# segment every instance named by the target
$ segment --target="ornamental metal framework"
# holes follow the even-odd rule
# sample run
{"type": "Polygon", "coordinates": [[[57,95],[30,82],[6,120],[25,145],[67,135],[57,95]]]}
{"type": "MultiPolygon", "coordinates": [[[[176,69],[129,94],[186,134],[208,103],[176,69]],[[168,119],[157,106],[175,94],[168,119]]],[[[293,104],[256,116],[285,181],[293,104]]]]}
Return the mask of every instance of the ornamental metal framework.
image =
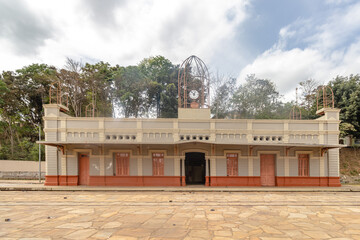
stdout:
{"type": "Polygon", "coordinates": [[[179,69],[178,76],[178,108],[210,108],[210,79],[208,70],[206,64],[199,58],[193,55],[183,61],[179,69]]]}
{"type": "Polygon", "coordinates": [[[302,116],[301,115],[301,109],[298,105],[298,88],[296,88],[296,102],[294,106],[293,105],[291,112],[290,110],[289,119],[296,120],[301,120],[302,116]]]}
{"type": "Polygon", "coordinates": [[[332,88],[328,86],[322,86],[318,88],[317,95],[317,111],[318,111],[323,108],[334,108],[334,94],[332,88]]]}
{"type": "Polygon", "coordinates": [[[291,110],[289,115],[289,119],[294,120],[301,120],[302,116],[301,115],[301,111],[300,107],[299,107],[296,105],[295,104],[292,108],[292,110],[291,110]]]}
{"type": "Polygon", "coordinates": [[[62,95],[60,82],[55,82],[50,85],[49,92],[49,103],[52,104],[61,104],[62,102],[62,95]]]}
{"type": "Polygon", "coordinates": [[[85,117],[95,117],[96,107],[95,109],[95,104],[92,102],[86,106],[85,111],[85,117]]]}
{"type": "Polygon", "coordinates": [[[69,102],[68,95],[67,93],[63,93],[60,81],[59,82],[55,82],[51,84],[50,83],[49,92],[49,103],[52,104],[59,104],[68,107],[69,102]],[[64,100],[65,97],[65,102],[63,102],[64,100]]]}

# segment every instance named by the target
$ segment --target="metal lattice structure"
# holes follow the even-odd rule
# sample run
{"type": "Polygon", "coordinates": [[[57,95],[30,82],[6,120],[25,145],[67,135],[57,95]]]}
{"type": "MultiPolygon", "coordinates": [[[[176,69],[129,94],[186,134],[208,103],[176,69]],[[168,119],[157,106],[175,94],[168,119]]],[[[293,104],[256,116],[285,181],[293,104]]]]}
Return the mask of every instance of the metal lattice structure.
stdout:
{"type": "Polygon", "coordinates": [[[87,105],[85,109],[85,117],[95,117],[95,113],[96,111],[94,103],[91,103],[87,105]]]}
{"type": "Polygon", "coordinates": [[[210,108],[210,79],[208,70],[206,64],[199,58],[193,55],[183,61],[179,69],[178,76],[178,108],[210,108]],[[189,97],[191,90],[193,93],[193,97],[189,97]]]}
{"type": "Polygon", "coordinates": [[[298,88],[296,88],[296,104],[292,107],[292,111],[291,109],[289,116],[289,119],[296,120],[301,120],[301,109],[298,105],[298,88]]]}
{"type": "Polygon", "coordinates": [[[62,102],[62,98],[61,94],[62,94],[61,90],[61,86],[60,82],[55,82],[50,85],[49,92],[49,103],[52,104],[61,104],[62,102]]]}
{"type": "Polygon", "coordinates": [[[317,111],[318,111],[323,108],[334,108],[334,94],[332,88],[328,86],[322,86],[318,88],[317,95],[317,111]]]}
{"type": "Polygon", "coordinates": [[[69,97],[68,93],[63,93],[62,91],[62,87],[60,81],[59,82],[55,82],[50,85],[49,92],[49,103],[52,104],[57,104],[62,105],[68,107],[69,101],[69,97]],[[63,102],[64,100],[65,97],[65,103],[63,102]]]}
{"type": "Polygon", "coordinates": [[[289,119],[296,120],[301,120],[302,116],[301,118],[301,111],[300,107],[299,107],[296,105],[295,104],[290,112],[289,117],[289,119]]]}

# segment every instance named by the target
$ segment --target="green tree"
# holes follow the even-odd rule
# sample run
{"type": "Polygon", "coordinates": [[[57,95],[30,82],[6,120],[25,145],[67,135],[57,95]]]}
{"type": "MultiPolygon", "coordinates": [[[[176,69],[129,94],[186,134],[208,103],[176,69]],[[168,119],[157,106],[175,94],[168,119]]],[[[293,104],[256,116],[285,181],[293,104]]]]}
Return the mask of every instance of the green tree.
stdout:
{"type": "Polygon", "coordinates": [[[340,133],[340,137],[343,138],[349,135],[354,135],[354,134],[356,131],[355,127],[351,124],[346,122],[341,122],[339,127],[340,133]]]}
{"type": "Polygon", "coordinates": [[[166,85],[166,87],[161,94],[161,104],[162,102],[161,109],[161,117],[164,118],[177,118],[178,114],[178,110],[177,91],[178,91],[177,86],[173,83],[166,85]]]}
{"type": "Polygon", "coordinates": [[[57,74],[57,78],[58,77],[62,85],[62,89],[67,99],[68,105],[70,112],[69,114],[76,116],[74,117],[79,117],[83,115],[84,109],[87,104],[89,104],[88,100],[86,96],[87,91],[86,87],[86,83],[82,75],[83,73],[82,69],[84,67],[82,63],[69,58],[66,59],[65,69],[60,69],[57,74]]]}
{"type": "Polygon", "coordinates": [[[16,126],[17,149],[20,151],[16,151],[15,159],[29,159],[28,153],[32,150],[31,149],[39,146],[34,142],[38,140],[38,128],[43,129],[43,123],[42,119],[43,115],[43,104],[48,102],[49,88],[51,83],[57,80],[56,75],[56,68],[45,64],[31,64],[33,65],[26,66],[16,71],[16,78],[18,81],[18,87],[20,99],[20,104],[21,108],[20,112],[21,116],[17,121],[16,126]]]}
{"type": "Polygon", "coordinates": [[[1,97],[5,100],[0,102],[0,112],[3,129],[2,133],[2,145],[10,145],[4,149],[10,149],[7,153],[3,151],[2,154],[7,156],[7,158],[22,158],[29,149],[26,144],[22,144],[25,137],[33,144],[38,138],[38,125],[42,125],[42,116],[44,99],[47,100],[49,86],[55,75],[55,68],[44,64],[32,64],[16,71],[16,72],[7,71],[2,73],[2,81],[6,86],[7,91],[1,93],[1,97]],[[15,148],[20,149],[15,152],[15,148]]]}
{"type": "MultiPolygon", "coordinates": [[[[293,110],[295,111],[295,115],[296,117],[297,109],[293,109],[296,104],[292,100],[291,102],[287,102],[279,104],[277,107],[276,112],[273,117],[275,119],[292,119],[291,116],[293,110]]],[[[300,107],[300,111],[302,110],[300,107]]]]}
{"type": "Polygon", "coordinates": [[[342,122],[342,129],[344,135],[352,135],[358,138],[360,137],[360,75],[351,75],[347,77],[338,76],[327,84],[333,89],[334,95],[335,107],[341,109],[340,115],[340,119],[342,122]],[[350,123],[353,127],[349,126],[350,123]]]}
{"type": "Polygon", "coordinates": [[[0,103],[1,105],[5,103],[6,99],[5,98],[6,94],[10,91],[7,87],[3,80],[1,74],[0,77],[0,103]]]}
{"type": "Polygon", "coordinates": [[[234,94],[234,92],[236,84],[236,79],[234,78],[228,78],[222,77],[217,74],[217,76],[212,78],[211,85],[213,86],[212,91],[215,92],[211,95],[213,96],[211,102],[211,111],[214,116],[215,119],[221,118],[219,119],[227,118],[231,116],[232,108],[233,108],[231,100],[234,94]]]}
{"type": "Polygon", "coordinates": [[[49,90],[50,84],[56,81],[56,68],[45,64],[32,64],[16,71],[16,82],[14,86],[18,91],[21,103],[24,108],[22,109],[24,117],[28,119],[24,120],[34,126],[42,123],[43,108],[43,104],[48,101],[49,90]]]}
{"type": "Polygon", "coordinates": [[[146,116],[148,113],[148,102],[146,93],[147,87],[144,75],[137,66],[129,66],[127,67],[120,67],[118,71],[114,81],[115,89],[114,96],[116,100],[117,105],[120,109],[125,118],[146,116]]]}
{"type": "Polygon", "coordinates": [[[318,117],[316,114],[316,98],[318,87],[321,85],[316,80],[312,79],[308,79],[299,83],[301,95],[299,107],[301,107],[302,113],[302,119],[314,119],[318,117]]]}
{"type": "Polygon", "coordinates": [[[232,99],[233,108],[234,110],[235,118],[275,118],[277,110],[281,105],[280,96],[279,92],[276,89],[275,84],[271,81],[267,79],[259,79],[254,76],[256,75],[248,75],[245,83],[239,86],[236,90],[232,99]]]}
{"type": "Polygon", "coordinates": [[[1,94],[3,101],[0,102],[0,108],[2,131],[1,130],[2,136],[2,154],[4,159],[14,158],[14,153],[16,141],[16,129],[19,122],[21,118],[21,111],[23,107],[21,105],[21,99],[19,96],[19,92],[16,86],[16,81],[15,74],[10,71],[2,73],[2,80],[5,85],[4,90],[1,94]],[[7,145],[8,147],[3,146],[7,145]]]}
{"type": "MultiPolygon", "coordinates": [[[[2,108],[0,108],[0,159],[6,159],[6,154],[8,151],[6,144],[5,146],[5,141],[8,139],[6,135],[7,124],[6,123],[4,117],[4,109],[2,108]]],[[[2,78],[2,75],[0,75],[0,106],[4,106],[6,99],[7,96],[10,91],[7,87],[5,83],[2,78]]]]}
{"type": "Polygon", "coordinates": [[[143,59],[138,66],[142,73],[145,79],[147,86],[147,91],[148,109],[149,113],[155,112],[156,117],[164,117],[175,116],[177,111],[177,107],[167,105],[170,104],[177,104],[176,98],[177,94],[173,95],[172,87],[167,86],[172,84],[177,88],[177,77],[178,67],[172,64],[169,60],[162,56],[152,57],[143,59]],[[168,111],[176,109],[172,114],[168,111]]]}
{"type": "MultiPolygon", "coordinates": [[[[112,86],[115,78],[118,67],[111,67],[109,63],[99,62],[95,64],[86,63],[82,70],[82,77],[84,81],[85,94],[88,103],[94,103],[96,110],[96,116],[109,117],[113,116],[113,90],[112,86]]],[[[84,108],[87,106],[83,106],[84,108]]]]}

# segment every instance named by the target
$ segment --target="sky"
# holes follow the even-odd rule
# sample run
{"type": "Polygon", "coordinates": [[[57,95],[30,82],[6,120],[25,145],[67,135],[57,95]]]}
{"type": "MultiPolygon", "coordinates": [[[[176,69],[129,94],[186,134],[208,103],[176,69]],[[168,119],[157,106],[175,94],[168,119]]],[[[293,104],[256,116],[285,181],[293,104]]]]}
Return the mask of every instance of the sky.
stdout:
{"type": "Polygon", "coordinates": [[[211,74],[219,74],[223,76],[237,78],[237,83],[241,84],[249,74],[254,74],[259,78],[270,79],[276,84],[277,88],[287,101],[295,99],[295,89],[300,82],[311,78],[325,84],[338,75],[345,76],[359,73],[360,65],[360,1],[352,0],[228,0],[224,1],[212,0],[180,0],[176,1],[162,0],[51,0],[0,0],[0,72],[7,70],[13,71],[33,63],[45,63],[60,68],[64,67],[67,57],[83,62],[95,63],[99,61],[108,62],[112,65],[128,66],[138,64],[142,59],[159,55],[166,57],[174,64],[179,64],[190,55],[198,55],[207,65],[211,74]]]}

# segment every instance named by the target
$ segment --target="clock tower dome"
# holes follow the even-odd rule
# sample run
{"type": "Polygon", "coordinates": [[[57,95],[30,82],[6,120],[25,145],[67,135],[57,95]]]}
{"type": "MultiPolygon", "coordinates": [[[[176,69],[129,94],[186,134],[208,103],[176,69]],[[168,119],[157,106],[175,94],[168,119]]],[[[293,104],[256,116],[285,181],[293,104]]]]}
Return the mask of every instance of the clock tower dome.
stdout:
{"type": "Polygon", "coordinates": [[[205,109],[210,108],[210,103],[209,84],[210,80],[208,70],[204,62],[199,58],[195,56],[190,56],[182,63],[179,69],[178,76],[178,108],[205,109]]]}

